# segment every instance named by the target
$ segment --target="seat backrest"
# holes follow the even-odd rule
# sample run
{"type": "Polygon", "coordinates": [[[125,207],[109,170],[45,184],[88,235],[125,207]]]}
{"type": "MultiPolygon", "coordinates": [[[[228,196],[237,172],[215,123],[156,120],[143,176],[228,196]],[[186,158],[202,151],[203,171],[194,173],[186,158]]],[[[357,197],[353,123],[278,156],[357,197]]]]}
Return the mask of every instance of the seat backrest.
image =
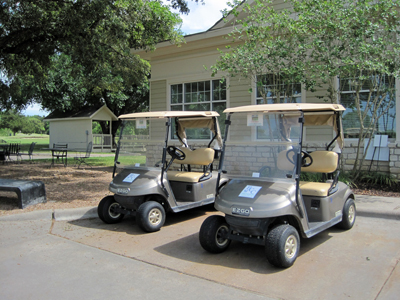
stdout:
{"type": "Polygon", "coordinates": [[[28,151],[28,154],[31,155],[33,153],[34,147],[36,144],[36,142],[32,142],[28,151]]]}
{"type": "Polygon", "coordinates": [[[209,148],[200,148],[193,150],[188,149],[190,148],[180,148],[185,154],[186,156],[184,160],[174,160],[174,163],[182,164],[195,165],[200,165],[207,166],[213,162],[214,158],[215,151],[213,149],[209,148]]]}
{"type": "MultiPolygon", "coordinates": [[[[303,172],[331,173],[337,170],[338,166],[339,157],[337,153],[332,151],[315,151],[308,154],[313,158],[313,162],[310,166],[301,168],[302,173],[303,172]]],[[[284,150],[279,153],[278,158],[278,163],[277,165],[280,170],[286,170],[286,171],[294,169],[294,165],[288,160],[287,155],[288,150],[284,150]]],[[[295,152],[291,151],[288,155],[294,156],[295,152]]]]}
{"type": "Polygon", "coordinates": [[[327,173],[331,173],[337,170],[338,167],[339,157],[338,153],[331,151],[315,151],[310,153],[310,154],[313,159],[313,163],[308,167],[302,167],[302,172],[310,172],[327,173]]]}
{"type": "Polygon", "coordinates": [[[10,143],[9,146],[9,154],[18,154],[20,149],[20,145],[16,143],[10,143]]]}
{"type": "Polygon", "coordinates": [[[92,151],[92,142],[89,142],[89,143],[86,150],[86,157],[88,157],[89,158],[92,151]]]}
{"type": "Polygon", "coordinates": [[[61,149],[69,147],[68,146],[68,144],[58,144],[54,143],[53,146],[53,148],[61,148],[61,149]]]}
{"type": "MultiPolygon", "coordinates": [[[[278,154],[278,158],[277,165],[278,169],[286,171],[290,171],[294,169],[294,164],[289,161],[287,157],[287,152],[290,150],[283,150],[278,154]]],[[[291,158],[293,162],[293,155],[296,153],[292,151],[288,154],[292,156],[291,158]]]]}

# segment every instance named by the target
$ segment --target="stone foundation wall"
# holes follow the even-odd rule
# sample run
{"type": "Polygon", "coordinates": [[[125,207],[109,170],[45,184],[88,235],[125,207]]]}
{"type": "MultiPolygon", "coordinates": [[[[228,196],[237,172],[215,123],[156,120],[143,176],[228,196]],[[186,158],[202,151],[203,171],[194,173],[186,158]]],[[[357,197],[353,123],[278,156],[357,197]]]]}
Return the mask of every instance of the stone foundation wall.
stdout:
{"type": "MultiPolygon", "coordinates": [[[[361,170],[368,171],[379,172],[384,173],[391,174],[400,181],[400,144],[390,143],[389,146],[389,161],[376,161],[366,160],[365,159],[361,170]]],[[[349,171],[353,170],[357,155],[357,142],[346,142],[344,148],[342,152],[341,165],[341,169],[345,171],[349,171]]],[[[307,147],[307,151],[323,150],[326,148],[322,145],[315,145],[307,147]]],[[[361,159],[364,153],[364,148],[360,147],[359,159],[361,159]]]]}
{"type": "MultiPolygon", "coordinates": [[[[265,153],[266,147],[258,146],[236,146],[234,147],[228,147],[226,151],[232,151],[233,155],[229,154],[224,164],[224,169],[230,171],[234,171],[234,167],[231,165],[236,165],[239,161],[242,166],[250,169],[255,168],[255,170],[267,162],[271,159],[271,153],[265,153]]],[[[362,169],[366,171],[376,171],[391,174],[400,181],[400,144],[390,143],[389,146],[389,161],[375,161],[365,160],[362,169]]],[[[341,169],[345,171],[352,171],[356,158],[357,144],[347,142],[342,152],[341,165],[341,169]]],[[[156,162],[160,161],[162,157],[162,146],[156,145],[152,146],[148,145],[146,150],[147,164],[149,166],[154,166],[156,162]]],[[[308,151],[325,150],[325,145],[310,144],[306,149],[308,151]]],[[[217,159],[214,163],[214,169],[218,169],[219,162],[217,159]]],[[[202,145],[194,145],[195,148],[206,147],[208,145],[202,145]]],[[[360,150],[360,159],[362,156],[364,151],[362,146],[360,150]]]]}

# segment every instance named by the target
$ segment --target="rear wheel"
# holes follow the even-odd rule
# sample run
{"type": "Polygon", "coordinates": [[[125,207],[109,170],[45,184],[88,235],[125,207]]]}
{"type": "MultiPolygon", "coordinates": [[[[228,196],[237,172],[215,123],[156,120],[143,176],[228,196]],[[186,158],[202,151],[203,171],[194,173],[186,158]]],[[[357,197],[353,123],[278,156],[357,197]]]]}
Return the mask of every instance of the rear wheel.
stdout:
{"type": "Polygon", "coordinates": [[[136,220],[138,225],[143,231],[148,232],[153,232],[157,231],[161,229],[165,222],[166,216],[165,210],[161,204],[155,201],[148,201],[140,205],[137,211],[136,220]]]}
{"type": "Polygon", "coordinates": [[[115,211],[121,207],[119,203],[115,201],[113,196],[107,196],[101,200],[98,206],[98,215],[100,219],[104,222],[108,224],[114,224],[119,222],[123,219],[124,215],[122,213],[115,211]]]}
{"type": "Polygon", "coordinates": [[[343,210],[343,215],[342,220],[337,226],[342,229],[347,230],[351,229],[353,226],[355,222],[356,218],[356,208],[354,200],[352,198],[348,198],[344,205],[343,210]]]}
{"type": "Polygon", "coordinates": [[[207,251],[213,253],[221,253],[225,251],[229,246],[232,241],[225,237],[229,232],[229,225],[225,222],[225,218],[221,216],[209,216],[203,223],[200,229],[199,236],[200,243],[203,248],[207,251]]]}
{"type": "Polygon", "coordinates": [[[300,240],[299,235],[297,231],[293,226],[289,225],[278,225],[269,232],[267,236],[265,249],[267,258],[270,263],[276,267],[287,268],[293,265],[299,253],[300,245],[300,240]]]}

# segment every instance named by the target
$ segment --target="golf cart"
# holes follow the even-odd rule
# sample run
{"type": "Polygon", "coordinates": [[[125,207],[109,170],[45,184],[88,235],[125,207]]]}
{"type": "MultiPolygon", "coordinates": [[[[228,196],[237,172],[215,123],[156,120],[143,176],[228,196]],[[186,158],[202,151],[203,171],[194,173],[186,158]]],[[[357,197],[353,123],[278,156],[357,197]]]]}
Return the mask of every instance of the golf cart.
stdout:
{"type": "Polygon", "coordinates": [[[220,253],[226,250],[232,240],[265,246],[266,256],[271,264],[278,267],[291,267],[299,254],[300,244],[299,234],[304,238],[309,238],[335,225],[347,230],[354,226],[356,215],[355,196],[347,185],[338,181],[339,170],[337,171],[343,140],[341,121],[341,112],[346,109],[341,105],[331,104],[293,103],[289,104],[275,104],[257,105],[229,108],[224,111],[227,115],[225,132],[219,168],[219,175],[227,173],[230,181],[220,189],[216,197],[215,208],[226,216],[212,215],[202,223],[199,235],[200,243],[204,249],[212,253],[220,253]],[[308,136],[315,135],[318,141],[326,140],[326,147],[308,153],[303,147],[303,134],[306,127],[308,136]]]}
{"type": "MultiPolygon", "coordinates": [[[[136,216],[136,223],[146,232],[158,231],[164,224],[167,211],[178,212],[213,203],[217,187],[217,172],[213,170],[213,162],[218,156],[222,143],[217,117],[220,115],[216,112],[188,111],[161,111],[126,114],[119,117],[123,121],[115,157],[113,179],[108,189],[115,195],[108,196],[101,200],[98,206],[98,214],[101,220],[110,224],[120,222],[125,215],[131,215],[136,216]],[[188,143],[188,139],[206,139],[207,143],[196,149],[188,143]],[[116,169],[121,169],[115,177],[116,169]]],[[[220,184],[226,183],[226,179],[219,179],[220,184]]]]}

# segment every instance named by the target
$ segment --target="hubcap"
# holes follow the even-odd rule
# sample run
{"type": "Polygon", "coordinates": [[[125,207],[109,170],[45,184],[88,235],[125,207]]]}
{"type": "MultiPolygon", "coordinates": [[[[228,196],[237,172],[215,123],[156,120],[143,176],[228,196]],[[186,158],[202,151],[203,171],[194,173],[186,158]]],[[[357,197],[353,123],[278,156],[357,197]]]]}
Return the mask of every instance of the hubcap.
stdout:
{"type": "Polygon", "coordinates": [[[228,231],[228,227],[226,225],[222,225],[222,226],[218,228],[215,238],[216,238],[216,243],[221,247],[225,246],[229,241],[229,240],[224,237],[228,231]]]}
{"type": "Polygon", "coordinates": [[[285,251],[286,257],[290,258],[290,259],[294,257],[296,255],[297,249],[297,240],[295,236],[294,235],[290,235],[287,239],[285,245],[285,251]]]}
{"type": "Polygon", "coordinates": [[[355,218],[355,210],[354,205],[351,205],[349,208],[348,215],[348,219],[350,224],[352,224],[354,222],[355,218]]]}
{"type": "Polygon", "coordinates": [[[114,204],[111,204],[108,211],[110,216],[113,218],[118,218],[120,215],[120,213],[116,212],[115,213],[115,209],[120,207],[121,206],[117,203],[112,203],[114,204]]]}
{"type": "Polygon", "coordinates": [[[153,208],[149,213],[149,220],[152,225],[159,225],[161,222],[162,218],[162,214],[160,210],[156,208],[153,208]]]}

